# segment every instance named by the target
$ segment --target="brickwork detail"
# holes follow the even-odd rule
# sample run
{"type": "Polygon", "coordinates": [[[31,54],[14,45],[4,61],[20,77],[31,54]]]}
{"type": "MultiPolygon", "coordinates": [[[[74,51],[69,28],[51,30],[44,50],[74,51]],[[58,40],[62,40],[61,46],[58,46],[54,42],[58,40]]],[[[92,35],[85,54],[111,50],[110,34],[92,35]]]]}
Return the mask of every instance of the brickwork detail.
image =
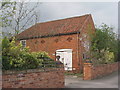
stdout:
{"type": "Polygon", "coordinates": [[[3,72],[2,81],[2,88],[64,88],[64,69],[62,68],[50,68],[52,69],[48,68],[50,69],[43,69],[45,70],[39,69],[30,70],[24,71],[9,71],[3,72]]]}
{"type": "Polygon", "coordinates": [[[73,62],[72,64],[73,68],[77,68],[73,71],[80,69],[79,68],[78,64],[80,64],[79,58],[76,57],[78,56],[77,53],[78,48],[77,46],[78,42],[77,38],[77,34],[75,34],[71,35],[59,36],[54,37],[40,38],[34,39],[30,39],[26,40],[26,46],[28,46],[30,48],[31,52],[36,52],[43,51],[47,52],[52,59],[57,60],[55,59],[56,57],[55,52],[57,51],[55,50],[62,49],[70,49],[74,50],[72,52],[72,58],[73,62]],[[70,39],[70,43],[67,39],[71,37],[72,37],[72,39],[70,39]],[[41,43],[41,41],[44,41],[44,43],[41,43]],[[37,44],[34,43],[37,41],[37,44]]]}
{"type": "Polygon", "coordinates": [[[110,74],[118,70],[118,62],[110,64],[93,65],[90,63],[84,63],[84,75],[83,79],[86,80],[90,80],[100,77],[110,74]]]}

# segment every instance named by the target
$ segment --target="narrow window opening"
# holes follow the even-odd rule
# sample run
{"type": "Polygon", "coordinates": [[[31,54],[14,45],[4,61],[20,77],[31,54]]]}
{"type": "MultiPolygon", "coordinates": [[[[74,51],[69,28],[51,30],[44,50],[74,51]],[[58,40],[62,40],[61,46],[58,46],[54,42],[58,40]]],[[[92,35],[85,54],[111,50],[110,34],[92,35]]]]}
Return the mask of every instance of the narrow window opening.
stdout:
{"type": "Polygon", "coordinates": [[[26,40],[21,40],[20,43],[21,43],[23,48],[27,47],[26,46],[26,40]]]}

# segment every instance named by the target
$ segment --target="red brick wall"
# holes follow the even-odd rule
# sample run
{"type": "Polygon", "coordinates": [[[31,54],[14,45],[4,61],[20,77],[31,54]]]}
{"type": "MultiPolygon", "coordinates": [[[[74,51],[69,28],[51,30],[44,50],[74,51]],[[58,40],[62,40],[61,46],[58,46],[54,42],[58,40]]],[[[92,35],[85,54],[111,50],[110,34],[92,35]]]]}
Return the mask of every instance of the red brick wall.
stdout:
{"type": "Polygon", "coordinates": [[[89,40],[89,34],[87,33],[94,33],[95,31],[95,29],[93,21],[91,16],[90,15],[84,23],[81,29],[80,30],[80,34],[65,35],[61,36],[50,37],[44,38],[30,39],[26,41],[27,46],[29,46],[32,52],[44,51],[48,52],[52,59],[53,58],[55,61],[55,55],[52,54],[55,54],[56,50],[61,49],[73,49],[72,57],[73,63],[73,68],[77,68],[73,71],[77,73],[78,71],[78,73],[83,71],[83,53],[85,52],[84,48],[81,43],[87,40],[89,40]],[[83,35],[85,34],[88,36],[86,37],[81,41],[80,40],[81,36],[83,39],[83,35]]]}
{"type": "Polygon", "coordinates": [[[29,46],[29,47],[31,50],[33,52],[46,51],[51,57],[52,58],[55,60],[55,55],[52,54],[55,54],[56,50],[61,49],[71,49],[73,50],[72,54],[73,66],[73,68],[79,69],[76,71],[80,71],[79,68],[78,64],[80,63],[79,59],[77,57],[78,55],[77,54],[78,46],[77,48],[78,41],[77,34],[73,34],[71,35],[57,36],[53,37],[41,38],[34,39],[30,39],[26,40],[26,45],[29,46]],[[70,39],[71,37],[71,41],[70,39]]]}
{"type": "Polygon", "coordinates": [[[63,68],[52,68],[50,69],[45,69],[45,71],[44,71],[41,69],[27,70],[27,72],[25,71],[7,71],[3,73],[2,80],[2,88],[64,88],[64,72],[63,68]]]}
{"type": "Polygon", "coordinates": [[[83,79],[86,80],[91,80],[92,78],[92,69],[90,69],[94,66],[90,63],[84,63],[84,70],[82,71],[84,71],[83,75],[83,79]]]}
{"type": "Polygon", "coordinates": [[[81,72],[83,69],[83,62],[84,64],[83,54],[87,54],[85,53],[89,51],[86,51],[84,46],[83,43],[85,43],[87,40],[90,44],[91,43],[90,40],[91,42],[91,37],[95,32],[95,28],[94,23],[92,17],[93,16],[89,16],[89,18],[88,16],[86,20],[83,25],[83,26],[80,30],[80,34],[78,36],[78,54],[79,52],[78,57],[80,62],[81,72]],[[83,36],[86,35],[86,37],[83,36]],[[81,38],[82,38],[82,39],[81,40],[81,38]]]}
{"type": "Polygon", "coordinates": [[[0,90],[2,87],[2,74],[1,76],[2,72],[2,69],[0,72],[1,73],[0,76],[0,90]]]}
{"type": "Polygon", "coordinates": [[[110,64],[106,64],[96,65],[97,66],[90,64],[92,63],[84,63],[84,80],[90,80],[100,77],[107,75],[118,70],[118,62],[110,64]]]}

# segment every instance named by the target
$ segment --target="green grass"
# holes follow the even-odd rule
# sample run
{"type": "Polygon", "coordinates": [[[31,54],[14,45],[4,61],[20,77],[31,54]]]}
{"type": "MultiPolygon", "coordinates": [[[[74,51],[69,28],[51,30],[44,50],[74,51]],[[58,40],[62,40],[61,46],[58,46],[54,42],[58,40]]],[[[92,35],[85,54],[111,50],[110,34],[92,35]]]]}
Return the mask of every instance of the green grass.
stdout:
{"type": "Polygon", "coordinates": [[[65,72],[64,75],[67,75],[65,76],[69,75],[73,76],[82,77],[83,75],[83,73],[69,73],[65,72]]]}

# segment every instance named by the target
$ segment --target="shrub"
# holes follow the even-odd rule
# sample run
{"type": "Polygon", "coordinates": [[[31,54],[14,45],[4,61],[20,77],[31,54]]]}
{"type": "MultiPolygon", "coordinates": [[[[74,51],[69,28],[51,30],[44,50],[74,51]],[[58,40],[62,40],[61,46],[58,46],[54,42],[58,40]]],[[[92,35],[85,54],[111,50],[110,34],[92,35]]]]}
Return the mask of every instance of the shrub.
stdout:
{"type": "Polygon", "coordinates": [[[114,53],[109,51],[105,51],[104,55],[105,59],[105,61],[106,63],[110,63],[114,62],[114,53]]]}
{"type": "Polygon", "coordinates": [[[97,28],[95,33],[93,37],[92,36],[91,50],[91,54],[93,62],[96,62],[104,64],[105,63],[111,63],[117,61],[118,47],[117,39],[116,35],[112,30],[114,29],[110,27],[105,24],[104,24],[99,28],[97,28]]]}
{"type": "Polygon", "coordinates": [[[16,45],[15,40],[15,38],[12,38],[14,39],[10,42],[8,38],[7,40],[6,36],[2,41],[2,62],[3,64],[2,69],[5,70],[9,70],[14,69],[18,70],[29,69],[34,69],[40,67],[52,67],[52,65],[46,65],[49,64],[54,64],[54,60],[51,59],[46,52],[29,52],[29,48],[28,47],[24,48],[23,48],[21,44],[16,45]]]}

